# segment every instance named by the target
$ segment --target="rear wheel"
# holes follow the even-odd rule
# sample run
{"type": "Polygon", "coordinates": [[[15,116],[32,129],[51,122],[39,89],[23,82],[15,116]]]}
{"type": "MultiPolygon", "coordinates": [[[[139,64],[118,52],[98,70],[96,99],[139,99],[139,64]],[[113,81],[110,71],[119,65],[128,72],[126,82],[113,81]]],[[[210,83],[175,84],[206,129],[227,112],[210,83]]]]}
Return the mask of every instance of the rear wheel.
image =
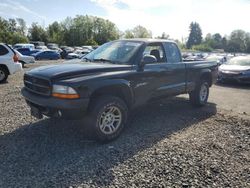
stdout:
{"type": "Polygon", "coordinates": [[[103,96],[98,98],[91,104],[89,105],[91,106],[90,113],[90,126],[94,129],[94,133],[97,140],[103,142],[107,142],[113,140],[119,136],[122,131],[127,120],[128,110],[126,104],[120,98],[112,96],[103,96]]]}
{"type": "Polygon", "coordinates": [[[8,72],[5,67],[0,67],[0,83],[1,83],[7,80],[8,76],[8,72]]]}
{"type": "Polygon", "coordinates": [[[207,81],[205,80],[203,80],[199,82],[196,87],[194,91],[192,91],[189,95],[191,104],[194,106],[198,106],[198,107],[206,105],[207,103],[208,98],[209,94],[209,85],[207,81]]]}

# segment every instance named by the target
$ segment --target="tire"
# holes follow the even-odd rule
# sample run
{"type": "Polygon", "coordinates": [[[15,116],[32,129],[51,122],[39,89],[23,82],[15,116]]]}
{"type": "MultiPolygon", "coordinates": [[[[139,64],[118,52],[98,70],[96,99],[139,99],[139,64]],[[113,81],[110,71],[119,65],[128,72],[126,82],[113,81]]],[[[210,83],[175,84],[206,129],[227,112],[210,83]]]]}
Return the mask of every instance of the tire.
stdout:
{"type": "Polygon", "coordinates": [[[124,102],[124,101],[117,97],[111,96],[102,96],[94,100],[94,102],[90,104],[89,115],[90,119],[89,120],[89,127],[95,132],[93,132],[96,140],[100,142],[108,142],[113,140],[117,138],[121,133],[126,123],[128,114],[128,110],[127,106],[124,102]]]}
{"type": "Polygon", "coordinates": [[[9,73],[8,75],[8,70],[4,67],[0,67],[0,83],[2,83],[6,81],[8,77],[9,73]]]}
{"type": "Polygon", "coordinates": [[[197,85],[195,89],[195,90],[190,93],[189,94],[190,101],[193,106],[199,107],[203,106],[207,104],[207,102],[209,94],[209,85],[207,81],[205,80],[201,80],[197,85]]]}

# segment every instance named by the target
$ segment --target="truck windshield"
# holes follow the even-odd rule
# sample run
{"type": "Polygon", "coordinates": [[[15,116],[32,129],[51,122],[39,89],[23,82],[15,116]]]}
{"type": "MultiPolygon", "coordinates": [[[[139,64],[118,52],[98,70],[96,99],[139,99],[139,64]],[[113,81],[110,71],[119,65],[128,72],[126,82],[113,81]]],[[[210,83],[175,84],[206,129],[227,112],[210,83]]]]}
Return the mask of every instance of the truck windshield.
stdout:
{"type": "Polygon", "coordinates": [[[83,57],[83,60],[97,61],[101,61],[104,63],[108,63],[125,64],[129,64],[129,61],[136,52],[138,48],[142,45],[142,42],[128,41],[114,41],[105,44],[101,46],[95,50],[83,57]]]}

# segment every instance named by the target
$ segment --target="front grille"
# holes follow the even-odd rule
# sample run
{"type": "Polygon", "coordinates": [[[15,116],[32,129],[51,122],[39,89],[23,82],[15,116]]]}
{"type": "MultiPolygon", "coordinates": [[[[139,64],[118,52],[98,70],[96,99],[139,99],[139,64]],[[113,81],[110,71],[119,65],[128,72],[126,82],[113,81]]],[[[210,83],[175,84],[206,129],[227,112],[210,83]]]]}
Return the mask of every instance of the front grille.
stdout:
{"type": "Polygon", "coordinates": [[[48,80],[41,78],[36,77],[25,74],[24,77],[24,82],[25,88],[34,93],[42,95],[49,96],[51,93],[51,85],[49,81],[50,80],[48,80]]]}

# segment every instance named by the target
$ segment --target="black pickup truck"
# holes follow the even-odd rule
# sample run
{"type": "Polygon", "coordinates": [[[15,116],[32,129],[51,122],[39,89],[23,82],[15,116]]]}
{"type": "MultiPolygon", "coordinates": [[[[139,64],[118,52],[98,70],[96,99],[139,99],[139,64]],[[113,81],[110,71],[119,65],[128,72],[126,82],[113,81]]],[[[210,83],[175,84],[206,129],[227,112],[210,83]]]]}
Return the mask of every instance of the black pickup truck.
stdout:
{"type": "Polygon", "coordinates": [[[81,59],[61,64],[39,67],[25,73],[24,78],[24,86],[22,93],[31,109],[31,114],[40,119],[44,115],[50,117],[79,118],[87,118],[89,123],[95,131],[97,139],[103,141],[109,141],[119,136],[126,122],[129,112],[134,108],[153,100],[165,97],[189,93],[191,104],[198,106],[206,105],[209,93],[209,89],[217,78],[218,65],[214,62],[190,62],[186,63],[182,62],[181,53],[175,42],[155,39],[128,39],[126,40],[117,40],[104,44],[81,59]]]}

